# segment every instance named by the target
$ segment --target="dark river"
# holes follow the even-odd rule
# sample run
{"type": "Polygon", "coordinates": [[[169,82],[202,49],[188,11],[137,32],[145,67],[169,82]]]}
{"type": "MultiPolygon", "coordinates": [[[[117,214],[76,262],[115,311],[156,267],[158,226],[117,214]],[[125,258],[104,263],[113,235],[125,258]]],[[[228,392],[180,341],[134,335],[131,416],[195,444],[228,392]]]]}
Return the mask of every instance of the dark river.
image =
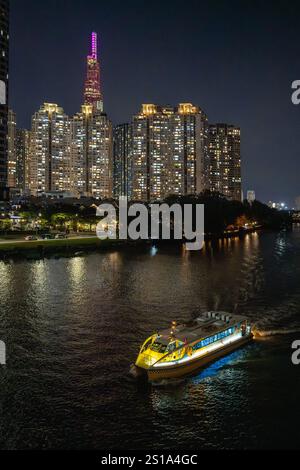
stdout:
{"type": "Polygon", "coordinates": [[[291,232],[254,234],[241,241],[237,239],[208,245],[202,253],[188,253],[176,248],[168,249],[89,254],[83,257],[0,263],[0,338],[7,343],[7,367],[0,367],[0,448],[5,449],[153,449],[234,448],[300,448],[300,366],[292,365],[292,342],[300,338],[300,229],[291,232]],[[160,387],[137,383],[128,373],[130,365],[135,359],[142,342],[160,327],[168,327],[172,320],[187,321],[201,311],[219,309],[242,313],[251,319],[265,336],[252,344],[222,359],[195,376],[175,384],[160,387]]]}

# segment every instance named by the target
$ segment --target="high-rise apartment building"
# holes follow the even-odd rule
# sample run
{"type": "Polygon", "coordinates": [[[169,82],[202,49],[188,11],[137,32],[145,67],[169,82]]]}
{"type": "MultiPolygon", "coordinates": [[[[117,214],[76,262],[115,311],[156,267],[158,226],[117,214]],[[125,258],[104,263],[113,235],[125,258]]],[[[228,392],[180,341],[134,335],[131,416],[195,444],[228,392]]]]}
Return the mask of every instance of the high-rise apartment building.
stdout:
{"type": "Polygon", "coordinates": [[[93,32],[92,37],[91,52],[87,59],[88,66],[84,97],[85,103],[82,108],[73,118],[69,118],[57,104],[45,103],[33,117],[30,138],[29,158],[25,158],[25,187],[34,195],[41,195],[48,192],[67,191],[79,196],[90,196],[101,199],[111,198],[113,189],[112,132],[112,124],[103,110],[103,98],[101,89],[100,72],[97,49],[97,34],[93,32]]]}
{"type": "Polygon", "coordinates": [[[7,184],[9,188],[17,188],[17,153],[16,151],[17,131],[16,114],[11,110],[9,110],[8,115],[8,135],[7,139],[8,139],[7,145],[8,153],[8,171],[7,184]]]}
{"type": "Polygon", "coordinates": [[[173,133],[171,152],[169,192],[173,194],[197,194],[206,189],[208,184],[207,177],[207,143],[208,121],[206,114],[199,108],[189,103],[185,103],[179,105],[175,110],[174,115],[172,120],[173,124],[172,135],[173,133]]]}
{"type": "Polygon", "coordinates": [[[133,118],[132,131],[132,195],[134,199],[150,201],[163,199],[170,194],[185,195],[199,193],[207,187],[206,172],[207,144],[207,117],[201,109],[189,103],[183,103],[176,107],[163,107],[150,104],[143,105],[140,113],[133,118]]]}
{"type": "Polygon", "coordinates": [[[132,197],[132,144],[132,126],[127,123],[116,126],[114,129],[113,138],[113,179],[114,197],[118,198],[122,196],[126,196],[131,199],[132,197]]]}
{"type": "Polygon", "coordinates": [[[209,125],[208,149],[209,163],[209,178],[211,191],[219,192],[230,199],[241,201],[242,196],[241,173],[241,133],[239,128],[232,125],[222,124],[209,125]]]}
{"type": "Polygon", "coordinates": [[[29,167],[30,159],[30,131],[23,129],[17,129],[16,140],[16,159],[17,163],[16,172],[16,187],[23,192],[29,189],[29,177],[30,165],[29,167]]]}
{"type": "Polygon", "coordinates": [[[39,110],[34,115],[32,119],[32,126],[30,146],[29,167],[28,183],[30,191],[34,195],[40,195],[46,192],[53,191],[68,191],[70,188],[70,149],[71,145],[70,138],[70,120],[61,107],[56,104],[44,103],[39,110]]]}
{"type": "Polygon", "coordinates": [[[103,96],[101,83],[100,64],[98,58],[98,39],[96,33],[92,33],[91,42],[91,51],[87,58],[87,75],[85,83],[84,102],[80,113],[76,114],[71,121],[71,189],[75,194],[94,197],[100,199],[104,199],[111,198],[113,194],[113,163],[112,124],[103,110],[103,96]]]}
{"type": "Polygon", "coordinates": [[[17,125],[16,114],[11,110],[9,110],[8,115],[8,178],[7,178],[9,190],[19,190],[24,193],[26,186],[26,174],[29,170],[30,146],[30,132],[22,129],[21,130],[17,129],[17,125]]]}
{"type": "Polygon", "coordinates": [[[0,0],[0,199],[7,197],[7,164],[8,156],[7,152],[8,114],[8,92],[9,70],[9,0],[0,0]]]}
{"type": "Polygon", "coordinates": [[[71,122],[71,189],[74,193],[94,197],[100,199],[111,198],[113,189],[112,134],[112,125],[106,114],[102,112],[94,110],[92,105],[83,105],[81,112],[74,116],[71,122]]]}

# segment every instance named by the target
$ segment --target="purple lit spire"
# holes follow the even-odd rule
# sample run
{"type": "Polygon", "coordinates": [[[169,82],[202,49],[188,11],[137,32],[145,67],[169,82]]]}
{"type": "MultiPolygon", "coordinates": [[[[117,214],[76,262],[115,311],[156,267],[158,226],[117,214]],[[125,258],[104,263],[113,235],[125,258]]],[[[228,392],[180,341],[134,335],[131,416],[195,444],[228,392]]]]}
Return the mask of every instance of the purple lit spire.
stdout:
{"type": "Polygon", "coordinates": [[[92,53],[91,53],[93,58],[96,60],[97,60],[97,33],[93,32],[92,34],[91,47],[92,53]]]}
{"type": "Polygon", "coordinates": [[[93,32],[91,36],[91,54],[87,56],[87,75],[85,84],[84,99],[85,104],[92,105],[94,109],[103,110],[103,98],[102,94],[101,85],[100,64],[98,60],[98,37],[96,32],[93,32]]]}

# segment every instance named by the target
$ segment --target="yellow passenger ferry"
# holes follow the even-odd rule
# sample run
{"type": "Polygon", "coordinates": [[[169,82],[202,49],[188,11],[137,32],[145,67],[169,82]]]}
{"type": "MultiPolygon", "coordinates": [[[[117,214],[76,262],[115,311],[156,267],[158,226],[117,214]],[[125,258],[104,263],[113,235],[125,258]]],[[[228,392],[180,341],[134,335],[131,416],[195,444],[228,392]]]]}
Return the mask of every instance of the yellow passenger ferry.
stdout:
{"type": "Polygon", "coordinates": [[[197,319],[186,325],[177,325],[176,321],[172,325],[171,330],[164,330],[152,336],[146,340],[141,349],[136,363],[132,372],[136,375],[147,374],[150,381],[153,382],[169,379],[178,378],[191,374],[219,358],[246,344],[253,339],[251,327],[247,319],[242,316],[233,315],[223,312],[209,312],[199,316],[197,319]]]}

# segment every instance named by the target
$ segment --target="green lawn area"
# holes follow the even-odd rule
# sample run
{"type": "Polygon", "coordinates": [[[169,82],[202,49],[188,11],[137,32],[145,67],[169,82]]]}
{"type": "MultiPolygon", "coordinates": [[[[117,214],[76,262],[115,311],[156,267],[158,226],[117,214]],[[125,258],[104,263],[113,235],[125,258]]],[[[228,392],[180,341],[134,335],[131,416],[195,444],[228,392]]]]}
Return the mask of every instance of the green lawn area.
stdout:
{"type": "Polygon", "coordinates": [[[28,242],[24,241],[25,242],[8,241],[4,243],[0,243],[0,251],[25,250],[30,250],[42,247],[49,248],[72,247],[76,247],[81,248],[95,246],[102,247],[104,248],[115,243],[115,240],[108,240],[102,241],[95,237],[93,238],[64,239],[60,240],[41,240],[28,242]]]}

